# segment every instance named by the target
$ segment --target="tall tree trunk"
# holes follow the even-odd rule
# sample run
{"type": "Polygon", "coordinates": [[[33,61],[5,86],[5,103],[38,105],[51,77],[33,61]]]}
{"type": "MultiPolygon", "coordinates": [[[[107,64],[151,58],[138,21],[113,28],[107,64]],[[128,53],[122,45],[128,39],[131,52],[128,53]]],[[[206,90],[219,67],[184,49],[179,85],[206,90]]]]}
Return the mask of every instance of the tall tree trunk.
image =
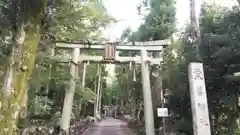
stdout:
{"type": "MultiPolygon", "coordinates": [[[[194,47],[195,46],[197,54],[197,58],[200,60],[201,60],[200,53],[200,46],[199,48],[198,43],[200,39],[200,30],[197,18],[196,9],[196,1],[194,0],[189,0],[190,4],[190,23],[192,28],[192,32],[191,34],[193,42],[194,47]]],[[[202,7],[202,4],[201,5],[202,7]]]]}
{"type": "Polygon", "coordinates": [[[161,105],[161,99],[162,83],[162,79],[160,75],[156,76],[152,76],[151,78],[153,79],[151,79],[152,83],[152,90],[151,88],[152,92],[153,104],[153,109],[156,110],[157,106],[161,105]]]}
{"type": "Polygon", "coordinates": [[[3,92],[5,98],[6,98],[10,95],[13,90],[13,78],[14,70],[14,66],[16,63],[16,62],[20,57],[20,51],[22,51],[22,47],[25,39],[26,34],[24,30],[24,25],[22,24],[16,32],[12,35],[14,40],[13,41],[12,53],[11,54],[9,58],[9,63],[5,77],[4,81],[3,92]]]}
{"type": "Polygon", "coordinates": [[[13,77],[12,84],[12,89],[7,99],[5,97],[4,101],[3,106],[1,109],[1,114],[6,117],[0,120],[0,123],[3,128],[0,129],[8,128],[7,129],[9,130],[2,130],[1,129],[0,134],[7,135],[15,135],[14,131],[17,118],[18,114],[20,110],[22,101],[25,93],[26,93],[26,90],[30,76],[31,76],[35,61],[37,47],[40,39],[39,28],[40,30],[39,25],[34,25],[36,26],[29,26],[29,28],[27,32],[26,33],[26,38],[24,44],[22,45],[23,49],[21,50],[15,51],[12,53],[17,53],[18,51],[18,54],[13,54],[13,56],[15,56],[14,60],[20,60],[14,62],[14,65],[11,70],[13,70],[12,79],[13,77]]]}
{"type": "MultiPolygon", "coordinates": [[[[160,67],[158,66],[153,66],[151,72],[151,80],[152,88],[151,86],[152,97],[153,103],[152,101],[153,106],[155,121],[155,126],[159,127],[160,121],[156,119],[157,115],[157,107],[162,106],[162,103],[161,94],[163,90],[162,85],[162,79],[160,71],[160,67]]],[[[154,58],[159,57],[161,57],[160,53],[153,53],[152,55],[154,58]]]]}
{"type": "Polygon", "coordinates": [[[1,98],[0,119],[0,129],[2,129],[0,132],[1,135],[16,135],[17,133],[16,129],[18,128],[16,126],[18,118],[23,99],[27,89],[29,79],[32,73],[35,63],[37,49],[40,39],[40,28],[43,10],[45,9],[46,5],[46,0],[42,0],[43,4],[39,13],[35,14],[38,17],[34,18],[30,18],[33,20],[29,20],[29,24],[24,27],[28,30],[26,31],[23,30],[19,32],[25,32],[25,39],[22,45],[14,46],[14,50],[12,53],[12,59],[11,66],[9,68],[11,72],[12,70],[12,80],[10,84],[11,84],[9,88],[11,89],[8,97],[6,98],[1,98]]]}

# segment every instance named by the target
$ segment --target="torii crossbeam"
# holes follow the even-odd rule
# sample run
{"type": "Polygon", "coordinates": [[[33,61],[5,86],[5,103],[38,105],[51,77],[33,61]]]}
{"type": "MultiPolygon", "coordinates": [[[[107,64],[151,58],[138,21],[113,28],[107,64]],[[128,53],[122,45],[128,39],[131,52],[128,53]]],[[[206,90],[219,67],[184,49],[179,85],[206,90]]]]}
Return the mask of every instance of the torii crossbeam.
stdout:
{"type": "MultiPolygon", "coordinates": [[[[169,39],[167,39],[165,40],[148,41],[146,42],[132,42],[120,43],[116,46],[116,50],[119,51],[139,51],[143,49],[149,51],[153,52],[158,51],[162,51],[164,47],[165,47],[171,43],[171,40],[169,39]]],[[[105,44],[83,44],[73,43],[69,43],[65,42],[67,43],[56,43],[56,47],[61,48],[75,48],[86,49],[103,50],[105,49],[105,44]]]]}

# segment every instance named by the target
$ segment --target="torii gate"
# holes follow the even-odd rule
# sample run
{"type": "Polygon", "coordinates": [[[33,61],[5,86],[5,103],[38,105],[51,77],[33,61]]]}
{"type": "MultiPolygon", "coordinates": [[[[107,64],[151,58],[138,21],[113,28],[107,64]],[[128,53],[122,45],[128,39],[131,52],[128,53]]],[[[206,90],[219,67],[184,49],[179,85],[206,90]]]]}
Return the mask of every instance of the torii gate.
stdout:
{"type": "MultiPolygon", "coordinates": [[[[144,106],[146,133],[148,135],[155,135],[154,126],[153,110],[152,103],[151,91],[149,75],[149,65],[159,65],[162,61],[162,57],[160,56],[156,58],[148,57],[147,52],[161,52],[165,47],[171,43],[170,39],[162,40],[143,42],[135,42],[134,44],[131,42],[116,45],[116,43],[97,44],[91,45],[87,44],[71,43],[56,43],[56,48],[65,48],[72,49],[72,56],[53,56],[61,62],[68,63],[70,59],[70,69],[71,79],[69,85],[69,90],[67,90],[64,101],[64,105],[62,114],[62,118],[61,127],[64,131],[68,131],[70,123],[72,109],[74,93],[75,93],[75,84],[76,84],[75,80],[77,73],[77,67],[79,63],[87,62],[94,63],[104,63],[123,64],[127,64],[132,62],[136,64],[141,64],[142,80],[143,94],[144,102],[144,106]],[[81,55],[79,50],[87,50],[85,49],[96,50],[105,50],[105,56],[97,56],[81,55]],[[141,56],[131,57],[123,57],[115,56],[116,51],[141,51],[141,56]]],[[[97,115],[98,114],[100,90],[100,78],[98,82],[97,99],[97,106],[95,111],[97,115]]],[[[84,75],[86,71],[84,70],[83,76],[85,80],[85,75],[84,75]]]]}

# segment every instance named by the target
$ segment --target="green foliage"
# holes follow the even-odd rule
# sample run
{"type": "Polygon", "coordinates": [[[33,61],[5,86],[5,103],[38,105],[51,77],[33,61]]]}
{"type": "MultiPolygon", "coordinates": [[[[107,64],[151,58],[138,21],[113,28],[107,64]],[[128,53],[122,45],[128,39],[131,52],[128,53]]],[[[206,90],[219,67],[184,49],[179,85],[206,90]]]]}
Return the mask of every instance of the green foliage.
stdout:
{"type": "MultiPolygon", "coordinates": [[[[126,29],[122,36],[122,38],[128,37],[126,38],[130,41],[139,41],[158,40],[165,39],[170,37],[175,30],[175,12],[174,1],[172,0],[151,0],[151,4],[149,14],[145,16],[144,23],[140,26],[136,32],[132,32],[129,28],[126,29]]],[[[144,12],[144,8],[146,8],[146,6],[144,2],[139,7],[140,15],[143,9],[143,13],[144,12]]]]}
{"type": "MultiPolygon", "coordinates": [[[[175,30],[175,9],[173,0],[151,0],[151,5],[148,10],[150,12],[146,15],[143,15],[144,12],[146,12],[146,5],[145,1],[138,7],[139,13],[145,17],[144,22],[140,26],[136,32],[132,32],[130,28],[126,28],[123,32],[122,36],[122,40],[135,41],[163,40],[164,39],[170,38],[172,34],[175,30]]],[[[126,106],[131,103],[131,109],[135,108],[139,109],[140,105],[138,104],[143,101],[142,90],[141,71],[139,66],[133,67],[135,68],[136,82],[133,82],[133,70],[130,70],[130,67],[124,66],[126,67],[116,67],[116,71],[119,76],[117,77],[117,81],[121,88],[123,97],[126,102],[126,106]]],[[[151,84],[152,89],[153,105],[154,113],[156,108],[160,103],[158,98],[160,94],[159,87],[160,84],[156,81],[156,77],[150,75],[150,79],[152,83],[151,84]]],[[[120,55],[125,56],[134,56],[139,55],[139,52],[130,53],[128,52],[120,52],[120,55]]],[[[158,127],[160,126],[160,120],[155,113],[154,115],[155,119],[155,126],[158,127]]],[[[150,69],[150,73],[152,74],[154,68],[156,67],[150,69]]],[[[161,74],[159,68],[157,72],[161,74]]],[[[128,109],[129,112],[129,108],[128,109]]]]}
{"type": "MultiPolygon", "coordinates": [[[[239,53],[239,42],[238,35],[239,31],[238,28],[239,20],[235,17],[239,15],[239,8],[235,8],[232,10],[228,10],[218,7],[215,5],[206,5],[205,4],[201,21],[201,40],[199,43],[201,56],[203,61],[205,73],[206,85],[209,109],[211,120],[211,128],[213,134],[222,134],[227,133],[233,134],[236,129],[236,120],[239,116],[238,98],[239,96],[239,83],[238,78],[232,75],[239,70],[238,65],[239,53]]],[[[179,126],[182,125],[191,125],[192,121],[191,114],[189,92],[189,87],[187,73],[187,67],[190,62],[196,61],[196,51],[189,39],[188,35],[191,29],[186,29],[186,30],[175,44],[172,49],[166,50],[165,57],[165,63],[163,64],[164,78],[164,87],[171,90],[171,94],[168,98],[168,106],[173,113],[176,125],[175,126],[178,132],[192,135],[192,126],[179,126]],[[172,50],[176,52],[177,56],[175,58],[172,50]]]]}
{"type": "Polygon", "coordinates": [[[196,51],[189,40],[187,39],[190,39],[186,36],[189,34],[183,34],[183,35],[180,39],[180,40],[174,43],[171,47],[167,48],[164,52],[164,62],[162,66],[163,76],[163,85],[164,89],[169,89],[170,93],[168,96],[167,106],[172,113],[174,114],[173,117],[175,121],[175,127],[177,132],[182,133],[188,134],[192,134],[192,121],[190,99],[189,95],[188,71],[188,64],[192,61],[196,61],[196,51]]]}
{"type": "MultiPolygon", "coordinates": [[[[239,27],[240,22],[239,17],[240,12],[239,7],[235,7],[232,9],[228,9],[213,5],[206,5],[205,3],[202,13],[202,17],[200,22],[201,34],[201,38],[198,44],[200,47],[200,54],[204,67],[207,93],[211,123],[212,134],[221,135],[225,133],[230,134],[238,134],[234,133],[237,127],[236,121],[239,117],[239,108],[238,104],[239,90],[239,77],[232,75],[236,72],[239,72],[239,54],[240,50],[239,43],[239,27]]],[[[163,86],[165,90],[168,90],[167,105],[173,117],[175,130],[180,134],[191,135],[192,133],[192,118],[190,101],[188,77],[188,63],[197,61],[196,54],[196,49],[189,38],[192,27],[187,27],[185,31],[180,36],[178,40],[176,41],[164,51],[164,61],[161,67],[163,80],[163,86]]],[[[128,28],[123,32],[122,39],[132,41],[144,41],[153,39],[154,40],[166,38],[174,31],[174,17],[171,17],[174,12],[171,6],[167,8],[166,6],[171,5],[171,1],[162,1],[152,1],[152,6],[150,12],[147,16],[144,24],[142,24],[137,32],[133,32],[128,28]],[[166,19],[169,23],[164,23],[166,19]],[[158,11],[160,12],[154,12],[154,10],[158,11]]],[[[124,75],[121,68],[115,70],[120,74],[118,78],[118,82],[121,82],[122,80],[129,81],[124,75]]],[[[126,89],[122,85],[121,89],[126,89]]],[[[137,88],[134,84],[133,87],[137,88]]]]}
{"type": "Polygon", "coordinates": [[[91,1],[87,4],[82,4],[75,0],[71,2],[65,1],[58,5],[56,9],[56,14],[54,18],[53,17],[53,22],[56,32],[56,39],[63,40],[91,40],[96,41],[100,39],[101,39],[101,33],[104,28],[110,23],[115,20],[114,19],[106,14],[106,10],[104,8],[101,3],[95,1],[91,1]]]}
{"type": "Polygon", "coordinates": [[[79,86],[76,87],[81,89],[76,89],[76,93],[78,97],[79,96],[84,100],[90,103],[94,103],[95,97],[96,97],[96,93],[92,90],[88,88],[85,88],[83,89],[79,86]]]}

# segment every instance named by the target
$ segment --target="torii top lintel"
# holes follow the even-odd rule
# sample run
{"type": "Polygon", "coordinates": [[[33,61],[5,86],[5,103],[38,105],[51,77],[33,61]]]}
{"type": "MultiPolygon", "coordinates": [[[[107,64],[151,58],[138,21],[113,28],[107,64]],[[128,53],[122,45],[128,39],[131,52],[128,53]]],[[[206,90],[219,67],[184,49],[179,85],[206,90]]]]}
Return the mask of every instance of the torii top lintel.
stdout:
{"type": "MultiPolygon", "coordinates": [[[[116,50],[134,51],[138,51],[142,49],[144,49],[148,51],[162,51],[164,47],[171,44],[171,43],[170,39],[166,39],[164,40],[147,41],[145,42],[132,42],[120,43],[116,46],[116,50]]],[[[105,48],[105,44],[92,44],[94,45],[89,44],[85,44],[69,43],[56,43],[56,47],[61,48],[73,48],[88,49],[103,50],[105,48]]]]}

